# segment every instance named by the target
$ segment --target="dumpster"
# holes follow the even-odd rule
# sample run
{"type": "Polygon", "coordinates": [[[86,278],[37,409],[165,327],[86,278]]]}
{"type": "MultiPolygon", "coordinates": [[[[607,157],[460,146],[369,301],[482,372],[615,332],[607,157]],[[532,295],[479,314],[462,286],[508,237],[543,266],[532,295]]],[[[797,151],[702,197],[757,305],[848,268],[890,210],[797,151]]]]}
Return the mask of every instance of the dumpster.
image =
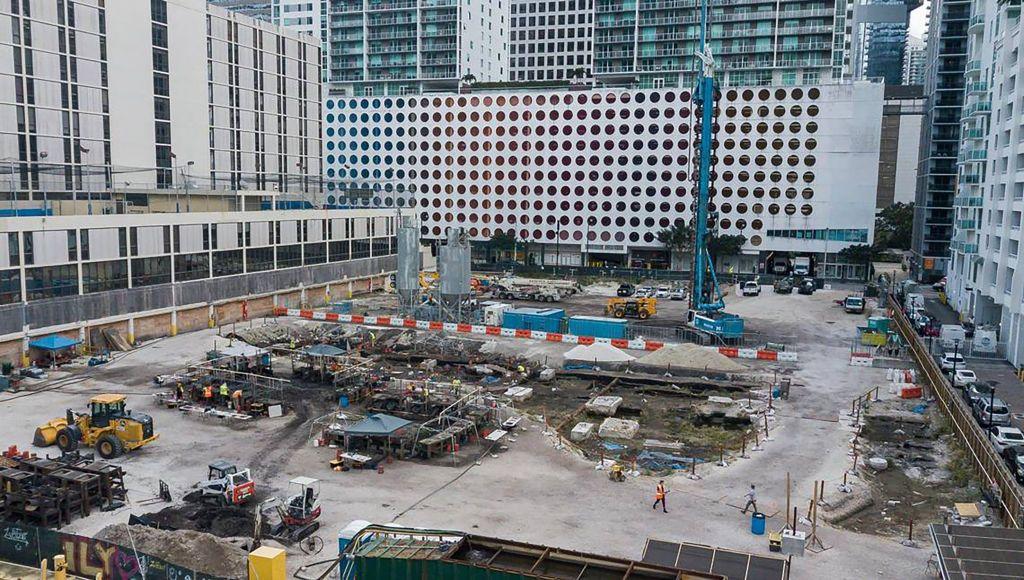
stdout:
{"type": "Polygon", "coordinates": [[[626,339],[627,322],[621,319],[593,316],[580,316],[573,316],[568,319],[568,333],[573,335],[582,336],[589,336],[614,339],[626,339]]]}
{"type": "Polygon", "coordinates": [[[564,310],[545,308],[519,308],[505,310],[501,327],[520,330],[540,331],[556,333],[561,332],[564,310]]]}

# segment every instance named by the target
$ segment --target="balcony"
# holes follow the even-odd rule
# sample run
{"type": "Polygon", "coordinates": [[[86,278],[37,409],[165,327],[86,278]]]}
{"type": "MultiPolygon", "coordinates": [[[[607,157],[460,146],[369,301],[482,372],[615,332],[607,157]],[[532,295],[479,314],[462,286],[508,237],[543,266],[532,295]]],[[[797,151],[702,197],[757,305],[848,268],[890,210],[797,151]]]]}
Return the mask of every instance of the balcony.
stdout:
{"type": "Polygon", "coordinates": [[[968,94],[978,94],[987,92],[988,90],[987,82],[981,81],[976,81],[974,82],[966,83],[966,87],[968,94]]]}
{"type": "Polygon", "coordinates": [[[958,157],[958,161],[962,163],[983,162],[987,159],[987,150],[983,149],[964,149],[958,157]]]}
{"type": "Polygon", "coordinates": [[[415,53],[417,49],[416,44],[389,44],[379,45],[375,44],[369,46],[367,52],[370,54],[406,53],[415,53]]]}
{"type": "Polygon", "coordinates": [[[452,57],[435,57],[433,58],[423,58],[421,62],[423,66],[441,66],[452,65],[457,64],[456,58],[452,57]]]}
{"type": "Polygon", "coordinates": [[[983,30],[984,26],[984,14],[980,14],[971,17],[969,21],[968,29],[968,33],[979,33],[983,30]]]}
{"type": "MultiPolygon", "coordinates": [[[[632,59],[635,53],[631,50],[607,50],[605,51],[600,51],[595,53],[595,58],[600,59],[632,59]]],[[[653,57],[658,55],[649,55],[653,57]]]]}
{"type": "Polygon", "coordinates": [[[367,11],[379,11],[405,9],[414,9],[418,6],[416,0],[404,0],[406,1],[373,3],[369,3],[367,7],[367,11]]]}
{"type": "Polygon", "coordinates": [[[965,230],[973,230],[977,229],[977,222],[974,220],[968,220],[956,220],[955,224],[958,229],[965,230]]]}
{"type": "Polygon", "coordinates": [[[960,177],[960,184],[972,185],[976,185],[981,183],[981,173],[966,173],[960,177]]]}
{"type": "Polygon", "coordinates": [[[389,61],[369,62],[369,68],[372,69],[395,68],[416,67],[416,61],[414,59],[404,61],[400,60],[389,61]]]}
{"type": "Polygon", "coordinates": [[[403,25],[411,25],[415,26],[416,22],[415,18],[407,17],[400,18],[394,17],[388,17],[384,18],[372,18],[368,19],[368,26],[380,26],[403,25]]]}
{"type": "Polygon", "coordinates": [[[595,28],[603,29],[618,28],[634,28],[636,24],[635,18],[609,18],[607,19],[599,19],[596,23],[595,28]]]}
{"type": "Polygon", "coordinates": [[[962,138],[967,139],[971,139],[982,140],[986,138],[986,134],[984,130],[980,128],[970,128],[962,130],[962,138]]]}
{"type": "Polygon", "coordinates": [[[788,45],[783,44],[780,48],[780,51],[787,52],[821,50],[831,50],[832,46],[830,42],[805,42],[803,43],[799,43],[788,45]]]}
{"type": "Polygon", "coordinates": [[[424,30],[421,35],[425,38],[446,37],[454,37],[456,34],[456,28],[443,28],[432,30],[424,30]]]}
{"type": "Polygon", "coordinates": [[[967,63],[965,70],[965,75],[969,75],[972,76],[981,74],[981,60],[972,60],[967,63]]]}
{"type": "Polygon", "coordinates": [[[446,12],[448,13],[426,14],[421,18],[424,23],[453,22],[456,21],[458,17],[457,13],[453,12],[446,12]]]}
{"type": "Polygon", "coordinates": [[[421,50],[423,52],[455,51],[457,47],[456,43],[426,43],[422,45],[421,50]]]}
{"type": "Polygon", "coordinates": [[[979,115],[987,114],[991,112],[991,101],[980,101],[965,106],[963,109],[962,118],[966,119],[972,117],[979,115]]]}
{"type": "Polygon", "coordinates": [[[958,207],[982,207],[983,203],[983,198],[980,196],[968,196],[956,196],[954,199],[954,205],[958,207]]]}
{"type": "Polygon", "coordinates": [[[636,5],[633,3],[624,3],[622,4],[614,3],[612,4],[599,4],[596,8],[596,13],[606,13],[629,12],[636,12],[636,5]]]}
{"type": "Polygon", "coordinates": [[[371,40],[405,39],[410,38],[416,38],[417,34],[415,28],[410,30],[400,31],[393,31],[371,32],[368,33],[368,39],[371,40]]]}

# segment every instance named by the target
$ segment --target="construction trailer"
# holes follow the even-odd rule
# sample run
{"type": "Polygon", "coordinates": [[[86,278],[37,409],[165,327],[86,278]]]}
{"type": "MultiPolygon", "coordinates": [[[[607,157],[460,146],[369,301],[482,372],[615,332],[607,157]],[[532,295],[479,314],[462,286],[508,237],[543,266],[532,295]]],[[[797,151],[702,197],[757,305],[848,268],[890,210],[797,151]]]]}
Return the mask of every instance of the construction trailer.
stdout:
{"type": "Polygon", "coordinates": [[[398,578],[444,578],[464,580],[524,580],[528,579],[575,580],[582,578],[645,580],[727,580],[726,576],[710,573],[694,572],[631,560],[615,558],[451,531],[369,526],[349,540],[339,560],[341,580],[392,580],[398,578]]]}

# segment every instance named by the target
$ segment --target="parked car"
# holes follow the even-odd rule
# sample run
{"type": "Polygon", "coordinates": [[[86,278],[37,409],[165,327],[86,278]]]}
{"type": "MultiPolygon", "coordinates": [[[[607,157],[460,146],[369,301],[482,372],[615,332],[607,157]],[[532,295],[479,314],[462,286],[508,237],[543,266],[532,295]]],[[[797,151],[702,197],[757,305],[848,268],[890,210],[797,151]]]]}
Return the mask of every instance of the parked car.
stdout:
{"type": "Polygon", "coordinates": [[[965,365],[965,360],[962,354],[955,352],[945,352],[940,360],[940,366],[943,371],[950,372],[954,370],[954,367],[960,367],[965,365]]]}
{"type": "Polygon", "coordinates": [[[743,296],[756,296],[760,294],[761,288],[760,284],[756,281],[748,281],[743,284],[741,290],[743,296]]]}
{"type": "Polygon", "coordinates": [[[958,368],[955,372],[953,378],[953,386],[960,388],[966,388],[976,383],[977,377],[974,371],[964,368],[958,368]]]}
{"type": "Polygon", "coordinates": [[[627,283],[623,283],[618,287],[617,292],[617,296],[622,297],[626,297],[633,296],[636,291],[636,287],[632,284],[627,283]]]}
{"type": "Polygon", "coordinates": [[[780,294],[791,294],[793,290],[793,280],[787,277],[786,278],[782,278],[776,281],[774,285],[774,292],[780,294]]]}
{"type": "Polygon", "coordinates": [[[1004,460],[1019,483],[1024,483],[1024,445],[1013,445],[1004,448],[1001,453],[1004,460]]]}
{"type": "Polygon", "coordinates": [[[972,408],[978,400],[983,398],[987,399],[992,396],[992,387],[982,383],[973,383],[966,387],[964,391],[964,396],[968,403],[972,408]]]}
{"type": "Polygon", "coordinates": [[[1024,433],[1019,429],[1015,427],[1010,427],[994,426],[989,429],[990,440],[997,451],[1001,453],[1006,448],[1012,446],[1024,445],[1024,433]]]}
{"type": "Polygon", "coordinates": [[[816,289],[816,284],[814,278],[804,278],[800,283],[798,287],[798,293],[804,295],[812,295],[816,289]]]}
{"type": "Polygon", "coordinates": [[[637,287],[633,296],[637,298],[648,298],[654,296],[654,289],[648,286],[640,286],[642,287],[637,287]]]}
{"type": "Polygon", "coordinates": [[[34,366],[30,366],[19,370],[22,377],[37,379],[47,379],[47,373],[42,369],[38,367],[34,366]]]}
{"type": "Polygon", "coordinates": [[[669,298],[670,288],[663,286],[663,287],[659,287],[655,290],[654,297],[657,298],[669,298]]]}
{"type": "Polygon", "coordinates": [[[678,301],[685,300],[687,296],[685,288],[675,288],[669,292],[668,296],[669,300],[678,301]]]}
{"type": "Polygon", "coordinates": [[[1008,405],[1002,400],[998,398],[987,397],[980,397],[975,403],[973,407],[973,413],[975,417],[982,426],[1009,426],[1010,422],[1010,410],[1008,405]]]}
{"type": "Polygon", "coordinates": [[[865,299],[860,296],[847,296],[843,302],[843,307],[846,313],[863,314],[865,307],[865,299]]]}

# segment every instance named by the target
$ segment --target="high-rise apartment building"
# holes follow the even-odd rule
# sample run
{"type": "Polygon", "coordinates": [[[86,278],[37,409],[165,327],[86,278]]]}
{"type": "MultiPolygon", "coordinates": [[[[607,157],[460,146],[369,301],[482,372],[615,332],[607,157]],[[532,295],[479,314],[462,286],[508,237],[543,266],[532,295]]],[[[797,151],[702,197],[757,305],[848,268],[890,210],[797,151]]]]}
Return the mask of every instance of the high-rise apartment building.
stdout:
{"type": "MultiPolygon", "coordinates": [[[[847,7],[846,0],[812,0],[781,3],[755,0],[751,2],[721,4],[713,2],[710,15],[710,49],[717,62],[716,74],[723,85],[812,84],[841,78],[844,46],[843,39],[847,7]]],[[[695,53],[699,44],[700,4],[699,0],[595,0],[594,35],[594,73],[600,79],[608,81],[631,80],[641,87],[688,87],[694,85],[696,68],[695,53]]]]}
{"type": "Polygon", "coordinates": [[[41,0],[0,5],[3,21],[12,24],[0,34],[0,42],[16,57],[0,62],[0,104],[0,154],[13,178],[6,193],[22,198],[76,199],[114,188],[142,189],[179,187],[294,190],[310,184],[307,176],[320,176],[320,46],[316,40],[195,0],[116,0],[58,3],[60,10],[41,0]]]}
{"type": "Polygon", "coordinates": [[[329,18],[330,74],[331,89],[340,94],[371,95],[392,95],[434,90],[453,90],[463,81],[490,82],[507,80],[509,68],[508,51],[510,0],[366,0],[339,0],[331,2],[329,18]]]}
{"type": "Polygon", "coordinates": [[[848,73],[853,79],[884,79],[887,84],[897,85],[902,83],[910,14],[915,9],[921,6],[923,0],[863,0],[851,3],[848,21],[849,60],[848,73]]]}
{"type": "MultiPolygon", "coordinates": [[[[950,243],[953,232],[953,203],[956,192],[958,154],[965,85],[964,72],[968,69],[967,48],[967,33],[970,17],[970,0],[933,0],[928,36],[924,90],[926,105],[922,126],[912,246],[911,274],[920,281],[933,281],[945,275],[949,260],[950,243]]],[[[973,60],[970,65],[972,72],[979,67],[973,60]]]]}
{"type": "Polygon", "coordinates": [[[973,0],[968,28],[968,62],[965,73],[966,84],[959,155],[959,185],[954,205],[955,221],[947,288],[950,304],[965,318],[973,318],[977,325],[998,330],[997,340],[1009,361],[1017,368],[1024,362],[1024,276],[1017,274],[1023,223],[1021,204],[1024,199],[1024,125],[1021,121],[1020,97],[1024,92],[1024,67],[1020,58],[1024,43],[1022,37],[1020,4],[995,0],[973,0]]]}
{"type": "Polygon", "coordinates": [[[588,78],[592,75],[593,65],[594,0],[513,0],[511,8],[510,65],[510,81],[561,81],[574,78],[588,78]]]}
{"type": "Polygon", "coordinates": [[[277,25],[299,33],[309,34],[320,40],[321,46],[322,82],[326,83],[329,79],[330,64],[329,34],[329,20],[328,12],[330,4],[329,0],[273,0],[272,7],[272,22],[277,25]]]}
{"type": "Polygon", "coordinates": [[[272,2],[269,0],[207,0],[210,4],[227,9],[240,14],[268,22],[273,21],[272,12],[272,2]]]}
{"type": "Polygon", "coordinates": [[[902,84],[907,85],[923,85],[926,59],[926,45],[923,39],[913,36],[908,36],[904,57],[903,67],[902,84]]]}

